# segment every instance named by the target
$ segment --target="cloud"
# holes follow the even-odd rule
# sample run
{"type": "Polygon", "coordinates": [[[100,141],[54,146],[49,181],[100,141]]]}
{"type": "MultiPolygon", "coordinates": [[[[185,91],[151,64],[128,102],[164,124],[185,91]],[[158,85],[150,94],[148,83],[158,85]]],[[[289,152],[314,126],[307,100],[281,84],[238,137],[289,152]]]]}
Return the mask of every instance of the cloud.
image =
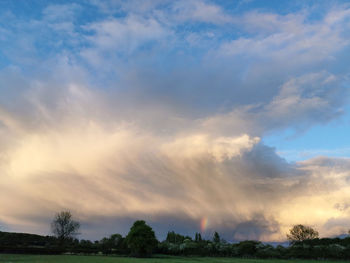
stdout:
{"type": "Polygon", "coordinates": [[[197,0],[193,0],[191,1],[177,1],[172,7],[172,11],[174,12],[176,19],[182,22],[188,21],[201,22],[213,24],[223,24],[232,22],[232,18],[230,15],[226,14],[224,10],[218,5],[209,2],[197,0]]]}
{"type": "Polygon", "coordinates": [[[81,7],[77,4],[74,3],[70,4],[50,5],[46,7],[45,7],[42,13],[44,17],[44,20],[53,21],[57,21],[74,20],[76,15],[76,11],[81,7]]]}
{"type": "Polygon", "coordinates": [[[92,65],[100,68],[106,61],[105,57],[107,56],[117,60],[124,59],[143,48],[149,49],[154,43],[161,42],[165,39],[171,36],[171,31],[165,27],[153,18],[145,18],[134,15],[129,15],[122,19],[111,18],[100,22],[94,22],[84,26],[83,29],[91,35],[84,36],[90,45],[90,47],[85,48],[80,51],[80,55],[92,65]]]}
{"type": "Polygon", "coordinates": [[[105,1],[91,0],[90,3],[104,13],[108,14],[119,13],[131,13],[146,14],[155,10],[157,10],[161,7],[167,6],[172,1],[166,0],[168,1],[160,0],[147,0],[143,1],[133,0],[128,1],[122,0],[109,0],[105,1]]]}
{"type": "Polygon", "coordinates": [[[243,135],[236,138],[224,137],[219,137],[214,139],[210,139],[207,135],[199,134],[180,138],[170,143],[163,146],[163,151],[166,153],[171,153],[173,152],[180,153],[180,157],[190,158],[193,156],[207,155],[208,154],[212,155],[217,161],[221,162],[226,159],[230,159],[236,156],[240,156],[242,151],[250,150],[250,148],[259,141],[259,138],[250,138],[247,134],[243,135]]]}
{"type": "MultiPolygon", "coordinates": [[[[204,216],[209,219],[209,231],[223,228],[232,230],[232,239],[258,238],[262,240],[284,240],[284,234],[292,224],[303,222],[317,226],[322,234],[333,232],[323,227],[329,219],[328,214],[343,216],[343,212],[336,208],[337,204],[345,201],[349,175],[347,171],[348,161],[344,159],[339,166],[338,159],[317,159],[295,165],[288,164],[275,154],[274,150],[261,144],[258,139],[245,134],[240,136],[224,137],[212,134],[198,133],[181,133],[170,136],[144,130],[136,124],[113,121],[107,124],[97,116],[84,114],[79,108],[92,103],[97,107],[104,104],[97,101],[103,97],[89,95],[92,91],[82,89],[78,92],[73,88],[65,90],[65,96],[56,96],[58,106],[64,101],[70,116],[61,119],[58,125],[46,122],[39,127],[19,133],[2,118],[2,130],[12,134],[14,143],[8,149],[2,149],[1,174],[7,179],[0,182],[3,196],[1,203],[2,211],[0,220],[9,225],[17,224],[19,229],[41,229],[44,234],[51,215],[60,210],[70,208],[85,225],[97,228],[87,229],[88,237],[101,236],[106,230],[99,231],[94,218],[104,217],[116,222],[125,218],[130,218],[127,222],[137,218],[146,218],[161,230],[166,228],[164,219],[183,215],[185,221],[194,227],[204,216]]],[[[9,121],[22,123],[16,115],[10,115],[9,121]]],[[[56,109],[51,112],[44,111],[44,115],[55,114],[56,109]]],[[[176,226],[180,232],[190,230],[176,226]]]]}
{"type": "Polygon", "coordinates": [[[267,219],[265,219],[263,215],[257,215],[248,221],[239,223],[235,228],[233,232],[233,235],[234,239],[239,240],[259,240],[269,238],[280,231],[278,222],[276,222],[272,219],[271,218],[267,219]]]}
{"type": "Polygon", "coordinates": [[[98,1],[91,1],[91,3],[99,8],[104,12],[109,14],[114,13],[132,13],[144,16],[147,15],[155,16],[162,20],[169,20],[170,24],[190,22],[201,23],[206,23],[218,25],[232,22],[232,17],[228,14],[225,11],[221,6],[211,1],[196,0],[186,1],[158,1],[160,0],[152,1],[133,1],[106,1],[102,2],[98,1]]]}
{"type": "Polygon", "coordinates": [[[157,21],[153,19],[144,20],[138,17],[130,16],[121,21],[118,19],[111,19],[106,21],[94,23],[85,27],[86,30],[96,32],[96,35],[89,37],[90,41],[97,46],[105,50],[121,50],[118,52],[124,52],[128,50],[133,51],[141,45],[150,41],[160,39],[167,35],[165,31],[157,21]]]}

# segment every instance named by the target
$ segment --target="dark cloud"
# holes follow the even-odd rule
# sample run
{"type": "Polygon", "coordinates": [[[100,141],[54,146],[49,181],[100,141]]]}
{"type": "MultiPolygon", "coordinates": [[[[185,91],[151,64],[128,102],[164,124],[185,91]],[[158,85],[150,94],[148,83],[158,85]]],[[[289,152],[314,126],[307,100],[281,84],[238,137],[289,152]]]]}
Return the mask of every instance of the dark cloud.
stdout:
{"type": "Polygon", "coordinates": [[[264,235],[271,236],[269,235],[275,234],[280,232],[279,223],[270,218],[268,219],[265,218],[264,215],[256,215],[250,220],[241,222],[234,227],[233,234],[234,240],[238,240],[240,241],[248,239],[253,240],[261,240],[264,235]]]}

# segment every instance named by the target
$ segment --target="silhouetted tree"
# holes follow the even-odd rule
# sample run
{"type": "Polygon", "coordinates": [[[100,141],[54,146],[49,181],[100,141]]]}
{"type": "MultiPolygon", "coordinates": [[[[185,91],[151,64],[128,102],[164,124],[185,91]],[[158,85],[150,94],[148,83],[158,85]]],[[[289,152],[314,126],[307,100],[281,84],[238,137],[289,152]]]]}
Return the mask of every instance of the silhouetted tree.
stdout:
{"type": "Polygon", "coordinates": [[[195,242],[201,242],[202,240],[201,234],[197,232],[196,231],[195,238],[195,242]]]}
{"type": "Polygon", "coordinates": [[[116,252],[120,252],[124,250],[123,246],[124,240],[124,238],[119,234],[114,234],[107,238],[108,237],[106,237],[102,239],[101,240],[99,243],[101,246],[102,252],[106,254],[116,252]]]}
{"type": "Polygon", "coordinates": [[[319,234],[317,231],[310,227],[299,224],[300,225],[294,225],[293,228],[290,229],[290,234],[287,234],[287,238],[293,243],[306,240],[318,238],[319,234]]]}
{"type": "Polygon", "coordinates": [[[248,240],[246,241],[242,241],[237,245],[238,255],[241,256],[255,256],[256,253],[258,249],[258,244],[259,246],[260,242],[252,240],[248,240]]]}
{"type": "Polygon", "coordinates": [[[140,257],[149,256],[151,255],[153,251],[156,247],[158,242],[155,236],[155,234],[151,227],[147,225],[145,221],[141,220],[137,220],[139,221],[135,221],[128,234],[126,237],[126,242],[128,246],[131,251],[132,255],[140,257]]]}
{"type": "Polygon", "coordinates": [[[72,238],[78,234],[78,231],[80,227],[80,223],[74,220],[73,221],[72,215],[70,211],[62,211],[58,213],[57,213],[54,218],[51,224],[51,229],[53,234],[58,238],[62,245],[65,241],[72,238]]]}
{"type": "Polygon", "coordinates": [[[215,231],[213,238],[213,242],[216,243],[220,243],[220,237],[218,233],[216,232],[215,231]]]}

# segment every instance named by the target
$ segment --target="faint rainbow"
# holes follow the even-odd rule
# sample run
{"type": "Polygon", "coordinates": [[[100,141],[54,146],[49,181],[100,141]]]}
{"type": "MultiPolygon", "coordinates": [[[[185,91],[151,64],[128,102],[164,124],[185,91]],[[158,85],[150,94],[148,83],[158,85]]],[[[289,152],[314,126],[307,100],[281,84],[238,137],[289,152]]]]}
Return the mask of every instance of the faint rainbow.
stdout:
{"type": "Polygon", "coordinates": [[[203,233],[206,229],[208,225],[208,218],[204,217],[203,217],[200,222],[200,224],[201,232],[203,233]]]}

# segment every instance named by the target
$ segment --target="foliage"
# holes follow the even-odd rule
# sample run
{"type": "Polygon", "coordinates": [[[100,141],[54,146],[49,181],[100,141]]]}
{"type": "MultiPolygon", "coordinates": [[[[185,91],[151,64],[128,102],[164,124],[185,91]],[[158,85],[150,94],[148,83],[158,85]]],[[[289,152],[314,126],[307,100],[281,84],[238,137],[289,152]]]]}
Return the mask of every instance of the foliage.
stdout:
{"type": "Polygon", "coordinates": [[[294,225],[293,228],[290,229],[290,234],[287,234],[287,238],[293,243],[302,241],[312,239],[318,238],[319,234],[317,231],[310,227],[299,224],[300,225],[294,225]]]}
{"type": "Polygon", "coordinates": [[[200,233],[196,232],[195,235],[195,242],[202,242],[202,238],[200,233]]]}
{"type": "Polygon", "coordinates": [[[243,241],[238,244],[238,251],[239,255],[246,257],[250,257],[255,256],[258,250],[258,245],[261,244],[260,242],[256,241],[243,241]]]}
{"type": "Polygon", "coordinates": [[[155,234],[151,227],[147,225],[145,221],[141,220],[137,220],[139,221],[135,221],[128,234],[126,237],[126,243],[131,251],[132,255],[139,257],[150,256],[155,248],[156,248],[158,242],[155,236],[155,234]]]}
{"type": "Polygon", "coordinates": [[[127,248],[125,240],[120,234],[114,234],[107,238],[107,236],[99,241],[99,246],[103,254],[111,254],[115,253],[120,254],[126,254],[127,252],[127,248]]]}
{"type": "MultiPolygon", "coordinates": [[[[36,255],[1,255],[0,259],[0,263],[14,262],[19,263],[77,263],[81,262],[88,263],[141,263],[145,262],[144,259],[125,257],[104,257],[93,255],[88,256],[78,255],[52,255],[48,256],[36,255]]],[[[147,263],[210,263],[214,262],[219,263],[286,263],[286,260],[258,260],[254,259],[226,258],[218,257],[214,258],[202,257],[168,257],[156,257],[151,259],[147,259],[147,263]]],[[[298,260],[297,263],[316,263],[320,261],[298,260]]],[[[334,261],[322,261],[322,263],[334,263],[334,261]]]]}
{"type": "Polygon", "coordinates": [[[176,233],[173,231],[167,233],[166,242],[180,244],[178,243],[182,243],[185,239],[191,239],[190,237],[181,235],[176,233]]]}
{"type": "Polygon", "coordinates": [[[218,233],[216,232],[215,231],[213,238],[213,242],[216,243],[220,243],[220,237],[218,233]]]}
{"type": "MultiPolygon", "coordinates": [[[[16,233],[0,232],[0,253],[37,254],[55,254],[64,253],[87,254],[98,254],[129,255],[130,253],[135,256],[149,256],[153,251],[158,254],[168,255],[170,257],[175,255],[180,256],[203,256],[203,261],[205,261],[205,257],[228,257],[273,259],[338,259],[350,260],[350,237],[342,238],[321,238],[307,239],[291,243],[288,247],[280,245],[276,247],[268,244],[256,241],[243,241],[236,243],[229,243],[222,239],[218,233],[213,235],[212,240],[206,240],[197,232],[193,238],[176,233],[172,231],[168,233],[166,240],[157,244],[153,230],[143,221],[136,221],[131,228],[127,238],[119,234],[115,234],[102,238],[100,241],[80,240],[72,238],[67,238],[65,242],[65,246],[61,246],[59,238],[52,236],[44,236],[20,233],[16,233]],[[148,246],[152,243],[152,247],[148,246]]],[[[229,260],[234,262],[235,258],[229,260]]]]}

